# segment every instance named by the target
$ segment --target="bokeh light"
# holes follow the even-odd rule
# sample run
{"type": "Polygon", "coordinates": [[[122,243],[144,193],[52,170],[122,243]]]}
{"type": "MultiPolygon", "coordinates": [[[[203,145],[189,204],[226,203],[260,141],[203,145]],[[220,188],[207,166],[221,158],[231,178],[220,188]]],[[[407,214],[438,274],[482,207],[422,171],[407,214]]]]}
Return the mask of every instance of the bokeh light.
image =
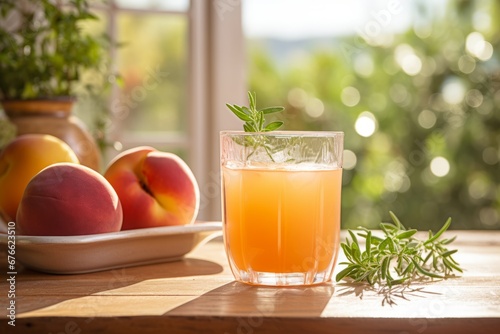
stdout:
{"type": "Polygon", "coordinates": [[[408,100],[409,94],[407,89],[404,85],[397,83],[393,85],[392,85],[389,90],[389,94],[391,98],[394,102],[398,104],[402,104],[408,100]]]}
{"type": "Polygon", "coordinates": [[[358,74],[363,77],[368,77],[372,75],[374,71],[374,63],[372,58],[369,54],[363,53],[354,58],[354,71],[358,74]]]}
{"type": "Polygon", "coordinates": [[[482,157],[484,162],[490,165],[494,165],[498,163],[500,160],[500,154],[498,150],[493,147],[488,147],[484,149],[482,153],[482,157]]]}
{"type": "Polygon", "coordinates": [[[449,162],[446,158],[439,156],[432,159],[430,165],[430,170],[434,175],[438,177],[442,177],[446,176],[449,172],[450,170],[450,166],[449,162]]]}
{"type": "Polygon", "coordinates": [[[466,41],[466,49],[468,53],[483,61],[487,61],[492,57],[493,53],[493,46],[489,42],[485,40],[482,34],[478,32],[472,32],[467,36],[466,41]]]}
{"type": "Polygon", "coordinates": [[[343,169],[347,170],[351,170],[354,169],[357,163],[357,159],[356,155],[353,151],[349,150],[344,150],[343,155],[343,169]]]}
{"type": "Polygon", "coordinates": [[[359,103],[360,99],[360,94],[358,90],[354,87],[349,86],[345,88],[344,88],[341,93],[341,100],[343,104],[349,107],[351,107],[355,106],[359,103]]]}
{"type": "Polygon", "coordinates": [[[399,161],[395,160],[388,164],[386,170],[384,177],[384,187],[387,191],[392,192],[398,192],[402,193],[408,191],[411,185],[411,182],[409,178],[406,173],[406,169],[403,163],[399,161]]]}
{"type": "Polygon", "coordinates": [[[412,47],[407,44],[401,44],[396,48],[395,53],[395,58],[397,62],[405,73],[411,76],[414,76],[421,72],[422,66],[422,62],[420,58],[416,55],[412,47]]]}
{"type": "Polygon", "coordinates": [[[488,31],[491,27],[491,15],[483,10],[479,10],[474,13],[472,18],[473,18],[472,22],[475,29],[481,31],[488,31]]]}
{"type": "Polygon", "coordinates": [[[415,24],[413,28],[413,30],[416,35],[417,36],[422,39],[425,39],[430,37],[432,33],[432,28],[430,25],[426,24],[415,24]]]}
{"type": "Polygon", "coordinates": [[[465,96],[466,90],[463,83],[459,79],[455,77],[451,77],[446,80],[443,85],[442,90],[442,94],[444,101],[450,104],[458,104],[462,102],[465,96]]]}
{"type": "Polygon", "coordinates": [[[458,64],[460,71],[461,71],[466,74],[469,74],[473,72],[476,66],[476,62],[475,62],[474,58],[471,57],[467,55],[464,55],[459,58],[459,60],[458,64]]]}
{"type": "Polygon", "coordinates": [[[465,98],[466,102],[470,107],[475,108],[479,107],[482,104],[483,100],[483,95],[480,91],[476,89],[473,89],[468,91],[465,98]]]}
{"type": "Polygon", "coordinates": [[[288,92],[287,99],[289,104],[296,108],[304,108],[306,104],[308,96],[308,95],[305,90],[304,90],[300,88],[293,88],[288,92]]]}
{"type": "Polygon", "coordinates": [[[365,111],[360,114],[357,119],[355,125],[355,129],[358,134],[363,137],[369,137],[373,135],[375,131],[377,126],[377,122],[375,117],[371,112],[365,111]]]}
{"type": "Polygon", "coordinates": [[[409,75],[414,76],[421,72],[422,67],[422,63],[419,57],[413,54],[405,57],[402,63],[402,69],[409,75]]]}
{"type": "Polygon", "coordinates": [[[481,223],[489,227],[494,227],[500,225],[500,216],[499,211],[492,207],[484,207],[486,208],[482,208],[479,212],[479,216],[481,223]]]}
{"type": "Polygon", "coordinates": [[[419,125],[426,129],[429,129],[433,127],[436,123],[437,118],[434,112],[433,112],[429,110],[424,110],[419,114],[418,119],[418,121],[419,125]]]}
{"type": "Polygon", "coordinates": [[[305,111],[309,116],[313,118],[317,118],[323,115],[325,109],[323,103],[320,99],[316,98],[312,98],[307,101],[305,108],[305,111]]]}
{"type": "Polygon", "coordinates": [[[471,179],[473,180],[469,183],[468,188],[469,196],[474,199],[477,200],[481,199],[487,196],[488,193],[490,188],[490,185],[486,179],[481,175],[476,175],[471,179]]]}

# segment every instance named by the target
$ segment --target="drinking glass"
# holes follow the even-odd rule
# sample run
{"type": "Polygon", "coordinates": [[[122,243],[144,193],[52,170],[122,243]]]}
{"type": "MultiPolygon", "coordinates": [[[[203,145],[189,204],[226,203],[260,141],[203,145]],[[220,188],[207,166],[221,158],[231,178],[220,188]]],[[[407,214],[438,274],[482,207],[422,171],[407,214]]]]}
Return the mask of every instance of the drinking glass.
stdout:
{"type": "Polygon", "coordinates": [[[252,133],[237,131],[223,131],[220,135],[221,150],[222,208],[225,248],[231,269],[237,281],[255,285],[285,286],[317,284],[331,280],[339,248],[340,215],[343,144],[344,132],[309,132],[279,131],[259,133],[252,133]]]}

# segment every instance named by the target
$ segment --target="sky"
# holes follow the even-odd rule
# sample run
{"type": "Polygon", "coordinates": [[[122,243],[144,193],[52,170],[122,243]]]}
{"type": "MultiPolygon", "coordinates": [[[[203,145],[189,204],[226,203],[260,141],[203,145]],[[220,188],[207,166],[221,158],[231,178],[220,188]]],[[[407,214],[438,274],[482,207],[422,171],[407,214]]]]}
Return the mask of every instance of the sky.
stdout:
{"type": "Polygon", "coordinates": [[[246,37],[257,38],[301,39],[315,37],[328,37],[355,34],[361,31],[376,33],[377,29],[382,29],[387,32],[405,31],[417,18],[416,1],[424,2],[431,11],[441,11],[446,4],[446,0],[433,1],[429,0],[331,0],[242,0],[243,8],[243,24],[246,37]]]}
{"type": "MultiPolygon", "coordinates": [[[[242,7],[243,24],[245,35],[250,38],[274,38],[288,40],[337,36],[370,33],[377,33],[379,28],[385,33],[395,33],[407,30],[419,18],[416,4],[422,4],[431,12],[442,12],[448,0],[215,0],[214,5],[241,3],[242,7]]],[[[118,5],[130,8],[152,8],[162,10],[187,11],[190,0],[114,0],[118,5]]]]}

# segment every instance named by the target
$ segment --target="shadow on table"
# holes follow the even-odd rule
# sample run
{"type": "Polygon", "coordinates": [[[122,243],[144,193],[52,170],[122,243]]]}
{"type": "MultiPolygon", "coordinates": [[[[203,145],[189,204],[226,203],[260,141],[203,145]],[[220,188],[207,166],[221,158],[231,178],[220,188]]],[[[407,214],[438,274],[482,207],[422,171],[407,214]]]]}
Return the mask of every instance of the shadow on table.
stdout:
{"type": "Polygon", "coordinates": [[[215,262],[193,258],[186,258],[179,261],[123,268],[85,274],[63,275],[43,274],[29,269],[25,269],[17,274],[17,296],[31,296],[29,303],[19,303],[17,311],[19,314],[40,309],[66,301],[133,285],[150,279],[162,279],[191,276],[208,275],[213,275],[223,271],[223,267],[215,262]],[[38,296],[30,294],[31,283],[43,288],[43,293],[38,296]]]}
{"type": "Polygon", "coordinates": [[[166,315],[193,315],[222,316],[245,317],[257,324],[265,317],[295,316],[320,316],[334,293],[334,286],[327,284],[305,287],[262,287],[248,285],[236,282],[231,282],[204,294],[201,296],[166,313],[166,315]]]}
{"type": "MultiPolygon", "coordinates": [[[[382,306],[392,306],[397,305],[397,302],[405,300],[410,301],[412,297],[421,298],[431,295],[440,294],[434,292],[426,291],[424,286],[413,287],[407,284],[403,284],[391,286],[373,286],[363,283],[337,283],[337,296],[341,297],[342,296],[354,295],[362,300],[366,292],[372,295],[380,296],[382,306]]],[[[424,284],[424,281],[420,281],[420,284],[424,284]]]]}

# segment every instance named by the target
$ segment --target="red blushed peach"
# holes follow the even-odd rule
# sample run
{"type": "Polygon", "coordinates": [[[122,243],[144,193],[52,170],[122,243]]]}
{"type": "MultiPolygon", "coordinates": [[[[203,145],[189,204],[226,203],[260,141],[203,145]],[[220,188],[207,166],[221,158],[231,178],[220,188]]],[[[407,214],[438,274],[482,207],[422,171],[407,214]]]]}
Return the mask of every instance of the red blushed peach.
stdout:
{"type": "Polygon", "coordinates": [[[25,189],[31,178],[44,168],[54,163],[63,162],[68,162],[79,163],[78,158],[71,148],[63,141],[51,135],[33,134],[27,134],[14,138],[0,153],[0,215],[6,222],[15,220],[18,207],[25,189]]]}
{"type": "Polygon", "coordinates": [[[123,230],[148,227],[182,225],[194,222],[199,208],[199,188],[192,172],[184,161],[175,154],[157,151],[150,147],[139,147],[122,152],[111,162],[104,175],[117,192],[123,207],[123,230]]]}
{"type": "Polygon", "coordinates": [[[118,196],[107,180],[101,175],[95,171],[82,165],[70,163],[56,163],[44,169],[34,176],[28,184],[21,200],[17,214],[17,224],[22,235],[48,236],[61,236],[94,234],[120,231],[122,223],[122,208],[118,196]]]}

